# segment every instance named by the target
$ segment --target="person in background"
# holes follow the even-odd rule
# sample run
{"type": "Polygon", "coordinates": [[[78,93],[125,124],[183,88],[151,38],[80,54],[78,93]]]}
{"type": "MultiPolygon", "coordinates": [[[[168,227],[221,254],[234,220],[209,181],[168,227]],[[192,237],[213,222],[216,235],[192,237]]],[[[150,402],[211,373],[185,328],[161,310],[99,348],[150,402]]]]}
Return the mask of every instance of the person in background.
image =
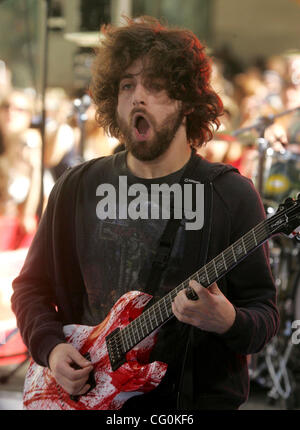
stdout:
{"type": "MultiPolygon", "coordinates": [[[[52,185],[46,195],[51,191],[53,185],[68,167],[73,167],[83,160],[79,160],[76,126],[72,121],[72,102],[63,88],[49,88],[46,92],[45,102],[46,106],[45,142],[44,159],[44,165],[46,170],[52,175],[52,185]]],[[[50,183],[49,174],[45,182],[50,183]]]]}
{"type": "Polygon", "coordinates": [[[0,159],[0,188],[0,212],[1,216],[0,221],[1,225],[0,244],[1,250],[10,250],[29,245],[37,228],[37,220],[36,215],[40,197],[41,153],[41,140],[40,133],[31,127],[34,106],[32,96],[22,90],[13,90],[0,103],[0,128],[2,133],[3,149],[0,159]]]}
{"type": "Polygon", "coordinates": [[[85,131],[84,154],[84,160],[90,160],[97,157],[111,155],[118,144],[118,140],[114,138],[109,136],[104,132],[103,128],[99,127],[95,119],[95,114],[96,112],[95,107],[92,103],[87,110],[87,120],[85,124],[85,131]]]}
{"type": "MultiPolygon", "coordinates": [[[[84,118],[83,123],[79,125],[79,113],[74,100],[73,102],[62,88],[52,88],[47,90],[46,97],[46,110],[47,114],[46,127],[46,141],[44,159],[45,166],[50,172],[53,178],[54,182],[59,178],[68,167],[72,167],[80,163],[101,156],[111,155],[117,143],[116,139],[110,138],[104,133],[103,129],[98,126],[95,120],[95,109],[93,105],[86,106],[83,116],[84,118]],[[81,126],[83,127],[83,142],[82,155],[80,154],[81,136],[82,131],[81,126]]],[[[80,102],[80,99],[75,99],[80,102]]]]}

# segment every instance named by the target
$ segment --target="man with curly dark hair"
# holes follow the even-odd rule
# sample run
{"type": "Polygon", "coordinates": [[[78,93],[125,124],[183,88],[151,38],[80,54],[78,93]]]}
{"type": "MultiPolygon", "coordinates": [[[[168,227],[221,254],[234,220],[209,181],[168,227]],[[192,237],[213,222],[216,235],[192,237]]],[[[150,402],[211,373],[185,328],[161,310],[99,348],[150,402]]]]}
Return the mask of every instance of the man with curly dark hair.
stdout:
{"type": "MultiPolygon", "coordinates": [[[[106,132],[120,140],[126,149],[111,156],[93,160],[67,171],[55,186],[28,257],[18,278],[14,281],[12,303],[23,338],[35,362],[44,368],[49,367],[56,381],[67,393],[83,396],[89,388],[88,377],[93,367],[74,346],[66,342],[63,326],[71,323],[95,325],[102,321],[118,298],[129,291],[138,290],[160,296],[167,294],[197,270],[261,221],[265,217],[261,202],[251,182],[230,166],[210,163],[196,154],[196,149],[210,139],[222,112],[222,103],[210,85],[210,63],[203,46],[192,32],[187,30],[168,28],[152,18],[142,17],[135,20],[128,19],[124,27],[108,27],[95,59],[90,91],[97,110],[97,121],[106,132]],[[182,197],[181,218],[170,244],[163,240],[168,219],[152,193],[154,186],[165,186],[168,190],[181,190],[185,184],[195,184],[196,192],[188,201],[182,197]],[[196,217],[204,209],[204,222],[196,229],[188,228],[191,213],[196,217]],[[152,271],[153,261],[162,270],[159,282],[154,287],[153,280],[158,274],[152,271]],[[167,248],[168,260],[157,260],[159,253],[167,248]],[[203,185],[204,193],[201,201],[199,185],[203,185]]],[[[276,332],[278,325],[275,289],[268,262],[266,249],[264,244],[219,280],[214,273],[206,273],[206,288],[195,280],[190,280],[188,289],[181,289],[172,302],[173,318],[160,328],[150,359],[167,363],[168,369],[160,384],[152,391],[132,397],[124,403],[124,409],[237,409],[247,398],[249,387],[247,355],[261,350],[276,332]]],[[[168,204],[177,211],[175,191],[168,204]]],[[[223,263],[219,261],[214,270],[218,273],[223,263]]],[[[102,390],[100,381],[94,390],[102,390]]],[[[160,315],[155,315],[153,325],[160,315]]],[[[95,396],[93,389],[88,395],[95,396]]]]}
{"type": "Polygon", "coordinates": [[[181,115],[186,117],[186,132],[189,143],[194,147],[198,147],[212,138],[212,124],[219,125],[218,117],[222,114],[222,102],[210,84],[210,61],[206,54],[205,49],[193,33],[187,30],[165,28],[155,19],[148,17],[137,21],[128,20],[128,26],[114,29],[108,28],[104,31],[105,39],[97,51],[97,55],[93,69],[93,78],[91,88],[92,96],[97,106],[97,119],[100,126],[117,138],[126,142],[128,136],[124,136],[122,128],[120,130],[116,109],[118,99],[120,80],[123,76],[126,69],[138,60],[142,62],[144,83],[146,88],[157,91],[163,88],[170,98],[181,102],[181,115]],[[143,24],[146,19],[147,25],[143,24]]]}

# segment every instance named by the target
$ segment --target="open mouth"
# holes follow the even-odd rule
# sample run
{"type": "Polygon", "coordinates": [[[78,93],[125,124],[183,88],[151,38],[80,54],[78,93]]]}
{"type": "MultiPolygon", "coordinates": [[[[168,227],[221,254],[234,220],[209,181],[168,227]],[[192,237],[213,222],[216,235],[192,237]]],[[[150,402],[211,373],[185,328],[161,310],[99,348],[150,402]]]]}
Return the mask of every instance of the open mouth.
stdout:
{"type": "Polygon", "coordinates": [[[139,140],[145,140],[148,136],[150,132],[150,125],[148,121],[144,116],[140,114],[136,114],[134,118],[134,128],[136,136],[138,139],[139,140]]]}

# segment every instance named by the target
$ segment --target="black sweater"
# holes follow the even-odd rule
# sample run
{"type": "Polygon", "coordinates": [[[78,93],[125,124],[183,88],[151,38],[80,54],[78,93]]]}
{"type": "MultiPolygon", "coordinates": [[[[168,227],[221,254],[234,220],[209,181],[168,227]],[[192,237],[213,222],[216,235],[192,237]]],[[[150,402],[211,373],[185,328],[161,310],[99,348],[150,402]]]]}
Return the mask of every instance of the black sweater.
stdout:
{"type": "MultiPolygon", "coordinates": [[[[13,283],[12,305],[23,338],[34,360],[43,367],[48,365],[48,355],[54,346],[64,341],[63,324],[82,323],[86,293],[85,273],[82,269],[85,260],[84,251],[79,245],[86,232],[82,225],[84,211],[88,202],[95,197],[95,185],[108,182],[114,171],[126,175],[125,152],[88,162],[67,171],[57,182],[51,194],[47,208],[20,274],[13,283]]],[[[168,343],[174,342],[174,333],[180,333],[181,341],[176,355],[172,354],[180,364],[176,369],[177,378],[174,384],[162,384],[154,394],[146,395],[150,400],[164,394],[165,385],[168,394],[170,387],[179,392],[179,407],[208,409],[236,408],[247,399],[249,386],[246,355],[259,352],[276,333],[279,319],[276,304],[276,292],[268,262],[267,245],[263,245],[249,256],[218,282],[219,287],[236,308],[236,319],[229,331],[222,335],[205,332],[175,321],[176,330],[164,329],[153,357],[168,361],[168,343]]],[[[211,205],[211,213],[205,213],[205,225],[209,224],[209,240],[206,247],[207,261],[213,258],[260,222],[265,216],[260,199],[250,180],[224,165],[209,163],[199,157],[199,178],[207,184],[206,193],[211,189],[210,202],[206,201],[206,207],[211,205]]],[[[183,270],[175,273],[177,284],[203,265],[199,251],[199,242],[203,236],[191,232],[186,233],[183,262],[188,261],[183,270]]],[[[170,367],[172,380],[172,362],[170,367]]]]}

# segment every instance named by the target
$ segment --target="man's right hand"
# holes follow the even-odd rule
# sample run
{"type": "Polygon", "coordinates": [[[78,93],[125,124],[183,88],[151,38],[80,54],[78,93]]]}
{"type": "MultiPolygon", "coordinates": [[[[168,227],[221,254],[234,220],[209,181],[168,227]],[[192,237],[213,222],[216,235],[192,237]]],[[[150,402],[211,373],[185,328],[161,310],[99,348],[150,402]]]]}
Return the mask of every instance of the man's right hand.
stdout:
{"type": "Polygon", "coordinates": [[[86,384],[90,373],[93,368],[92,364],[83,357],[71,344],[62,343],[55,346],[50,353],[48,361],[50,369],[56,381],[64,390],[73,395],[81,395],[86,393],[89,389],[90,385],[86,384]],[[75,369],[76,364],[81,369],[75,369]]]}

